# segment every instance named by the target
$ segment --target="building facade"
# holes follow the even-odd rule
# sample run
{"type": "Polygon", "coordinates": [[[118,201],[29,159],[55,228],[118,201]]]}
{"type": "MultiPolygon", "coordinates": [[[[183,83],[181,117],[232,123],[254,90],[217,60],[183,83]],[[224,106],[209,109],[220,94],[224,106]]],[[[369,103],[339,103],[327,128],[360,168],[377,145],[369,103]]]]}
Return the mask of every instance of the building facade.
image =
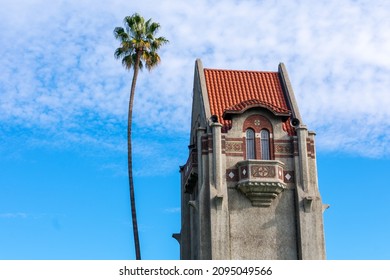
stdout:
{"type": "Polygon", "coordinates": [[[325,259],[325,251],[323,220],[323,212],[326,207],[322,202],[318,187],[315,145],[315,133],[308,130],[301,118],[285,66],[280,64],[277,72],[241,71],[210,69],[203,68],[201,61],[197,60],[195,65],[191,128],[188,159],[185,165],[180,167],[181,177],[181,232],[173,236],[180,242],[180,259],[325,259]]]}

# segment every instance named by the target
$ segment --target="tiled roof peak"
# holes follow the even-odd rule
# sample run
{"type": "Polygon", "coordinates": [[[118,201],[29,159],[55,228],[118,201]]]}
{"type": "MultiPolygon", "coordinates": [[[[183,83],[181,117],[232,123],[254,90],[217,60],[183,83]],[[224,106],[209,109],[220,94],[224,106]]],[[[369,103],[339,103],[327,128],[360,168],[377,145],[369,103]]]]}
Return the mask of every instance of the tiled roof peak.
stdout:
{"type": "MultiPolygon", "coordinates": [[[[238,110],[243,106],[248,106],[253,105],[254,99],[260,105],[267,107],[275,112],[283,114],[289,112],[283,91],[278,72],[255,71],[247,70],[233,70],[213,69],[205,68],[204,71],[211,113],[213,115],[217,115],[225,130],[229,129],[232,121],[223,119],[223,115],[225,111],[234,110],[238,110]]],[[[293,133],[292,127],[284,125],[289,133],[293,133]]]]}

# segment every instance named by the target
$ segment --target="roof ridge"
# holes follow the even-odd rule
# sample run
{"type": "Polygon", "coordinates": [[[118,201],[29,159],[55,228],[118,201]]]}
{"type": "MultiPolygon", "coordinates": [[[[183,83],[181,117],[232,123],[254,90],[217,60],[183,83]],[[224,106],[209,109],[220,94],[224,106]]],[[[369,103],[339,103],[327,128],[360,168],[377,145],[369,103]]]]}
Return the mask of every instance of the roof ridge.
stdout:
{"type": "Polygon", "coordinates": [[[205,71],[211,71],[228,72],[241,72],[258,73],[270,73],[274,74],[279,72],[276,71],[269,71],[251,70],[246,70],[234,69],[232,70],[228,69],[210,68],[204,68],[205,71]]]}

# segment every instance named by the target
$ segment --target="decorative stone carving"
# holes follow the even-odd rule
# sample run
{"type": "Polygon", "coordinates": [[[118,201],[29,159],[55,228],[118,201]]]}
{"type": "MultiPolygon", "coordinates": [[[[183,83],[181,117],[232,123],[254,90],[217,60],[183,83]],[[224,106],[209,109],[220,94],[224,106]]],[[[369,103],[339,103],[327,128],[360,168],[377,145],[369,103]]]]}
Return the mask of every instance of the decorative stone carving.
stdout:
{"type": "Polygon", "coordinates": [[[267,177],[271,178],[275,177],[275,168],[276,167],[272,166],[256,165],[252,165],[254,166],[251,166],[251,172],[253,177],[267,177]]]}

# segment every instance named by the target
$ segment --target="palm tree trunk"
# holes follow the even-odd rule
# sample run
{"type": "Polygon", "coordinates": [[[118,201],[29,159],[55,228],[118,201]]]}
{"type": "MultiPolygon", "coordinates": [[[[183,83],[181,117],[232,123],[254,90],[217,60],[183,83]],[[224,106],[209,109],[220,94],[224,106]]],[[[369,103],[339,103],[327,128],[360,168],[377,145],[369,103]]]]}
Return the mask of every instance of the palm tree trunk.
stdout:
{"type": "Polygon", "coordinates": [[[136,259],[137,260],[141,260],[140,246],[137,221],[135,201],[134,187],[132,169],[132,136],[131,138],[132,130],[132,117],[134,97],[137,78],[139,69],[140,58],[140,54],[138,51],[136,60],[134,66],[134,70],[131,88],[129,101],[128,116],[127,139],[128,149],[128,169],[129,185],[130,197],[131,211],[133,230],[136,259]]]}

